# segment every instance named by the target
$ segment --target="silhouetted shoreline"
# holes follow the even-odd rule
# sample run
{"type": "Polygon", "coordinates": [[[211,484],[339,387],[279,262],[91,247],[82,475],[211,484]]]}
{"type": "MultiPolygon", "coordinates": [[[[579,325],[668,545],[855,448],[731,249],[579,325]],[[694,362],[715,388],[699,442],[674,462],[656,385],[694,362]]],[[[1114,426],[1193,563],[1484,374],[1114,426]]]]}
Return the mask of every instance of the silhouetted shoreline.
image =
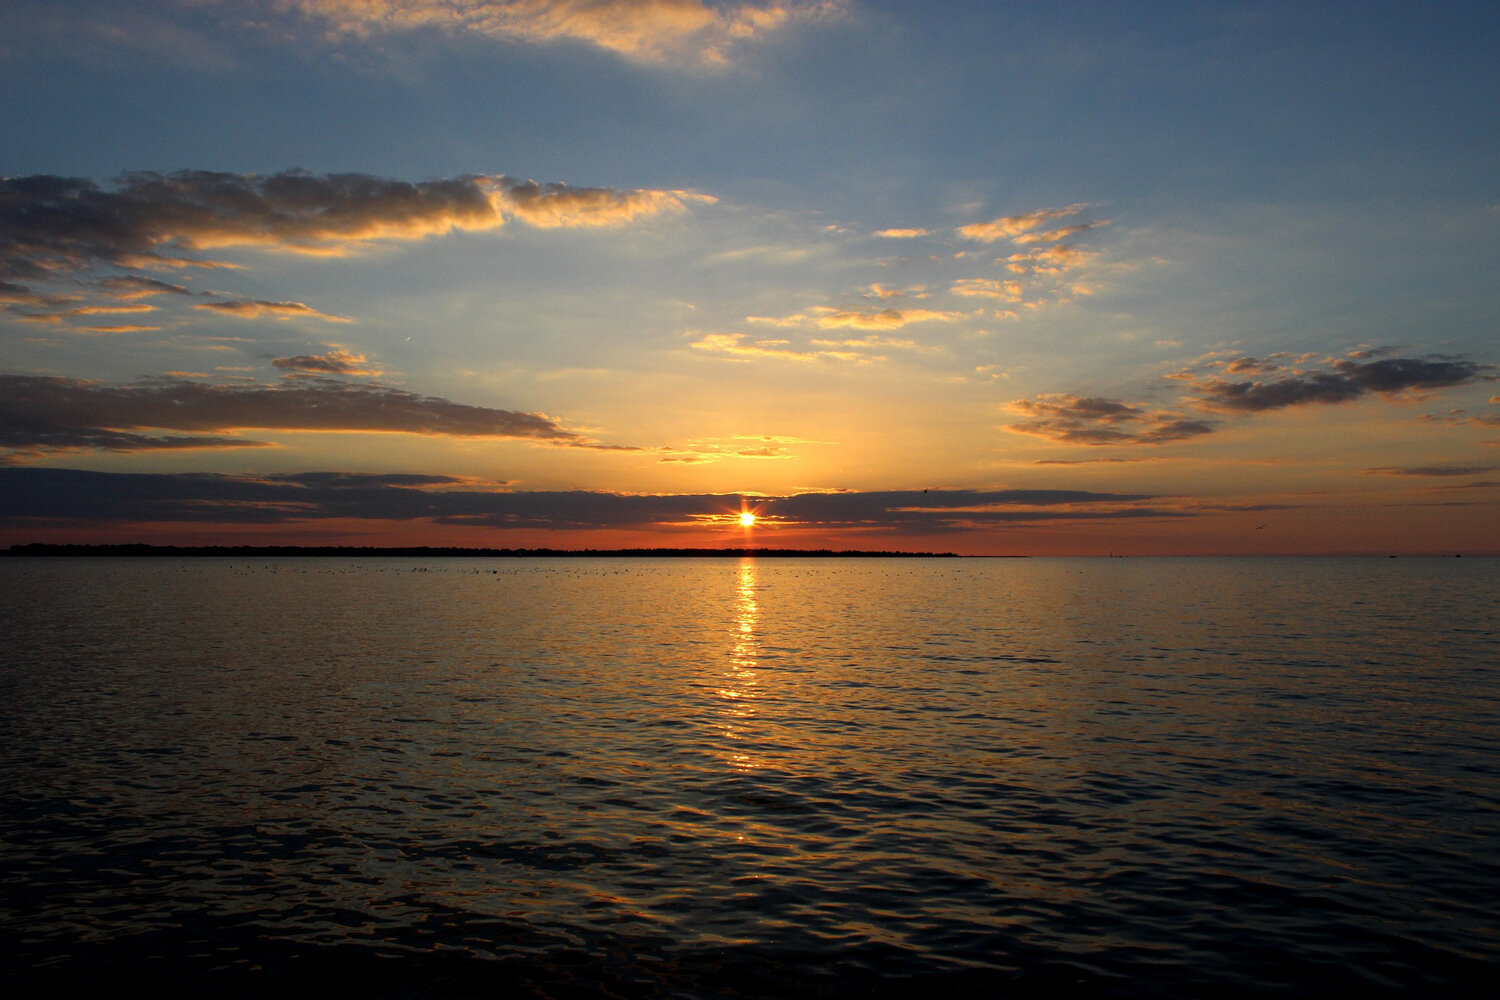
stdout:
{"type": "Polygon", "coordinates": [[[728,556],[869,558],[874,557],[933,558],[960,558],[956,553],[891,551],[770,549],[749,547],[717,548],[652,548],[596,549],[420,547],[308,546],[183,546],[139,544],[67,544],[29,543],[10,546],[3,554],[14,556],[39,556],[300,557],[457,557],[480,558],[527,557],[724,557],[728,556]]]}

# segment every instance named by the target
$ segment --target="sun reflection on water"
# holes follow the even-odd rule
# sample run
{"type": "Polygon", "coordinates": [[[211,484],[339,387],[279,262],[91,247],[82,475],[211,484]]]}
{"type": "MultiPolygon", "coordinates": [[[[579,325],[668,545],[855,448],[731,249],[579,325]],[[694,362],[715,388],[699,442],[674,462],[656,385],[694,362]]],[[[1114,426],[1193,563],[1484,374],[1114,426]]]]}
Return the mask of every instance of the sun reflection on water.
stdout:
{"type": "Polygon", "coordinates": [[[746,742],[749,722],[754,718],[754,701],[759,696],[757,670],[759,656],[757,634],[759,610],[756,598],[757,571],[754,558],[746,557],[740,561],[737,572],[732,639],[728,662],[718,694],[720,698],[721,733],[730,744],[728,759],[736,770],[749,770],[759,766],[746,742]]]}

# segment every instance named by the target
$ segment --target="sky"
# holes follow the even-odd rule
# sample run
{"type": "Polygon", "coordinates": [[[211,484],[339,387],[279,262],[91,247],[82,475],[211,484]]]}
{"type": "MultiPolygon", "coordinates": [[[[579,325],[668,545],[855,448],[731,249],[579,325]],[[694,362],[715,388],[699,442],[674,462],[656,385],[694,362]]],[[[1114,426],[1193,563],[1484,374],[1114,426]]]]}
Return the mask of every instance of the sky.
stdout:
{"type": "Polygon", "coordinates": [[[8,0],[0,15],[0,541],[597,548],[745,546],[1027,554],[1500,554],[1500,65],[1500,9],[1490,3],[895,2],[883,0],[8,0]]]}

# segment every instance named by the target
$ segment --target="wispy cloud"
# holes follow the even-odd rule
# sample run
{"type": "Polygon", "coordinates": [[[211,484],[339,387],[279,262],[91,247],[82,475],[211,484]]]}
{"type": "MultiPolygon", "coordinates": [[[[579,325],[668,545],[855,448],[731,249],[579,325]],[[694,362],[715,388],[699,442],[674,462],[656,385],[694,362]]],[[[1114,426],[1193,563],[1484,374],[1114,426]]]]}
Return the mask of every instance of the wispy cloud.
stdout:
{"type": "Polygon", "coordinates": [[[163,281],[145,276],[133,275],[122,275],[103,279],[97,284],[112,297],[120,299],[134,299],[164,294],[185,295],[190,294],[189,290],[184,286],[163,281]]]}
{"type": "Polygon", "coordinates": [[[1038,227],[1048,222],[1074,215],[1088,207],[1085,203],[1060,208],[1042,209],[1017,215],[1001,217],[985,222],[974,223],[959,227],[956,231],[961,238],[988,243],[992,243],[1004,239],[1014,240],[1024,234],[1032,233],[1038,227]]]}
{"type": "Polygon", "coordinates": [[[985,297],[1009,303],[1016,303],[1023,300],[1025,293],[1025,287],[1020,281],[1012,280],[1004,281],[992,279],[972,278],[956,280],[951,289],[954,294],[970,297],[985,297]]]}
{"type": "Polygon", "coordinates": [[[1365,470],[1371,474],[1407,477],[1432,478],[1461,477],[1481,474],[1500,470],[1500,466],[1494,465],[1424,465],[1426,466],[1381,467],[1365,470]]]}
{"type": "Polygon", "coordinates": [[[786,339],[752,339],[741,333],[708,333],[699,335],[689,344],[693,349],[714,354],[719,354],[741,361],[764,359],[805,363],[823,361],[837,361],[867,363],[885,360],[883,356],[864,353],[857,350],[795,347],[786,339]]]}
{"type": "Polygon", "coordinates": [[[840,308],[819,306],[805,312],[778,318],[753,316],[746,318],[750,322],[788,328],[809,326],[821,329],[849,328],[862,330],[879,331],[897,329],[914,323],[937,322],[951,323],[968,317],[965,312],[921,309],[903,309],[889,308],[876,310],[840,308]]]}
{"type": "Polygon", "coordinates": [[[736,48],[792,26],[837,14],[846,5],[836,0],[803,0],[799,2],[735,3],[707,3],[702,0],[403,0],[280,0],[280,5],[324,21],[336,32],[357,36],[429,28],[472,33],[527,43],[576,42],[594,46],[640,63],[699,66],[725,64],[736,48]]]}
{"type": "Polygon", "coordinates": [[[198,304],[195,309],[212,311],[248,320],[268,316],[278,320],[286,320],[294,318],[307,318],[339,323],[352,323],[350,319],[322,312],[303,303],[290,301],[233,300],[198,304]]]}

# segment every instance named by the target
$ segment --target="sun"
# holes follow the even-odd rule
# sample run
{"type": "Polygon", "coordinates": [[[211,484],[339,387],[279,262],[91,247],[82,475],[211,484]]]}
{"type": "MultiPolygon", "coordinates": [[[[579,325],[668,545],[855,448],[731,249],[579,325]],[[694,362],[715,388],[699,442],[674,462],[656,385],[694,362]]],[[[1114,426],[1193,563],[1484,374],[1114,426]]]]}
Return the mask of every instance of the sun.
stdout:
{"type": "Polygon", "coordinates": [[[757,519],[755,513],[748,511],[744,511],[739,514],[738,520],[741,527],[746,528],[753,527],[757,519]]]}

